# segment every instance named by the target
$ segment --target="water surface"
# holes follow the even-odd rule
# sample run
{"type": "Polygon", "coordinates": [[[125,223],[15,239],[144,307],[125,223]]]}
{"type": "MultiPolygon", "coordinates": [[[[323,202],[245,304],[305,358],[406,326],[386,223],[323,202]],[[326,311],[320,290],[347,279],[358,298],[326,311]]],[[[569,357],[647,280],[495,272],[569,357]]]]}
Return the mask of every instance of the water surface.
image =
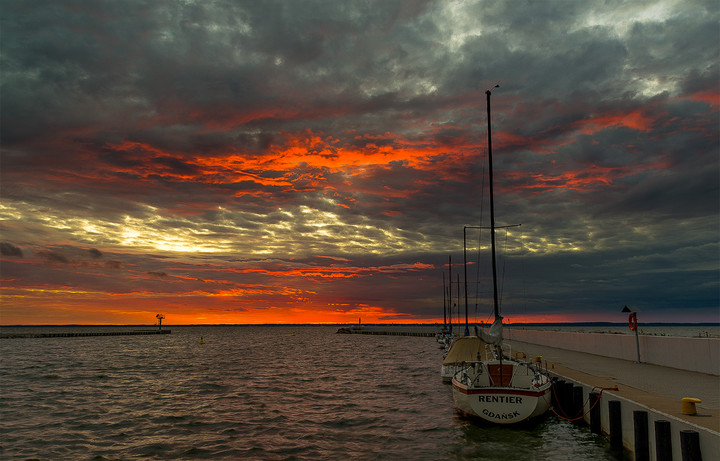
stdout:
{"type": "MultiPolygon", "coordinates": [[[[617,460],[604,437],[551,416],[526,427],[490,427],[459,417],[454,410],[450,386],[441,383],[439,372],[442,352],[433,338],[335,334],[336,327],[316,326],[292,327],[229,326],[225,327],[172,327],[172,335],[4,339],[0,340],[0,456],[4,459],[302,459],[551,460],[564,459],[617,460]]],[[[48,329],[22,328],[23,333],[48,329]]]]}

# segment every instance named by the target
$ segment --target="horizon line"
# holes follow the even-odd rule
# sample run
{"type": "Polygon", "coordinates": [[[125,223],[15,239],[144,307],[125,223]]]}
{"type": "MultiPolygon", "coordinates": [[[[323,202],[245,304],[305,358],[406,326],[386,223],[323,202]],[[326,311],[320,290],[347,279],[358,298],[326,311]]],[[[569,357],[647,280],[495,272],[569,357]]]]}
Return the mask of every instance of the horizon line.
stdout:
{"type": "MultiPolygon", "coordinates": [[[[250,324],[236,323],[217,323],[207,324],[203,323],[193,324],[164,324],[163,327],[217,326],[338,326],[357,325],[357,323],[346,323],[254,323],[250,324]]],[[[0,324],[0,328],[5,327],[157,327],[157,324],[86,324],[70,323],[68,324],[0,324]]],[[[507,326],[513,325],[516,326],[527,325],[538,326],[542,325],[555,326],[560,326],[564,325],[571,326],[618,325],[627,325],[627,322],[509,322],[503,324],[507,326]]],[[[720,326],[720,322],[643,322],[642,325],[649,326],[667,325],[682,326],[720,326]]],[[[437,322],[427,323],[423,322],[411,323],[362,323],[361,326],[387,326],[391,325],[396,327],[409,326],[443,326],[443,324],[437,322]]],[[[475,322],[470,325],[489,325],[491,323],[475,322]]],[[[452,326],[464,326],[464,323],[453,323],[452,326]]]]}

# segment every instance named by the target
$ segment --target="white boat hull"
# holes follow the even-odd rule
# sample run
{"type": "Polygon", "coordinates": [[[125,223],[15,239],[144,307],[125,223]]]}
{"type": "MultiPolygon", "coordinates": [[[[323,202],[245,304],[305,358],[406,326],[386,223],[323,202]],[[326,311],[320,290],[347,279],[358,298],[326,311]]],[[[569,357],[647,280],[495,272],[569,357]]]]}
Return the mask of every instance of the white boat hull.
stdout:
{"type": "Polygon", "coordinates": [[[489,422],[503,424],[518,423],[543,414],[549,410],[551,397],[551,383],[547,383],[535,390],[529,389],[498,387],[487,387],[475,388],[466,386],[453,379],[453,396],[457,409],[468,415],[477,417],[489,422]]]}

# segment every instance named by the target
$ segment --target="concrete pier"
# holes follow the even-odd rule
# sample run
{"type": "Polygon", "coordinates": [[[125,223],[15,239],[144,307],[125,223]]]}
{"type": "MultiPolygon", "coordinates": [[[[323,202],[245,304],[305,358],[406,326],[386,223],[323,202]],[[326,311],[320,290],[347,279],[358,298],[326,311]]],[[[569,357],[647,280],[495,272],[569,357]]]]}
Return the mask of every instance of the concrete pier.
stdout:
{"type": "Polygon", "coordinates": [[[139,335],[148,335],[171,334],[171,330],[135,330],[131,331],[118,331],[96,332],[73,332],[51,333],[8,334],[0,335],[0,339],[33,338],[47,338],[70,337],[112,336],[139,335]]]}
{"type": "MultiPolygon", "coordinates": [[[[659,459],[656,427],[670,423],[670,441],[673,459],[684,460],[682,434],[697,432],[699,449],[704,459],[714,459],[720,451],[720,376],[647,363],[638,363],[633,361],[509,339],[512,350],[524,350],[529,357],[542,356],[542,362],[554,376],[582,388],[586,422],[590,424],[590,393],[600,391],[600,401],[601,431],[610,436],[610,402],[620,409],[621,444],[635,454],[637,439],[635,432],[635,412],[647,412],[648,443],[649,459],[659,459]],[[685,397],[693,397],[702,400],[697,405],[697,415],[683,415],[681,401],[685,397]],[[615,386],[618,390],[609,390],[615,386]]],[[[688,361],[689,366],[696,368],[697,364],[694,358],[688,361]]],[[[551,337],[557,332],[539,332],[551,337]]],[[[712,371],[715,364],[708,363],[707,367],[712,371]]],[[[541,340],[544,335],[536,335],[535,340],[541,340]]],[[[506,337],[517,337],[512,331],[506,337]]],[[[691,340],[695,338],[673,338],[691,340]]]]}

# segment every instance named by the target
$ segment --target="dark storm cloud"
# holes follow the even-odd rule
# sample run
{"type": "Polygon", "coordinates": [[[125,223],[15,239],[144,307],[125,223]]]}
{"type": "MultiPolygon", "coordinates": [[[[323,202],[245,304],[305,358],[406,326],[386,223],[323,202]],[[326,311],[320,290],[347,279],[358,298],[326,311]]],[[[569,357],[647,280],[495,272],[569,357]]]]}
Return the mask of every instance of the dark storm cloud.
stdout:
{"type": "Polygon", "coordinates": [[[105,267],[109,269],[116,270],[118,270],[122,268],[122,262],[113,260],[110,260],[105,262],[105,267]]]}
{"type": "Polygon", "coordinates": [[[18,247],[8,242],[0,242],[0,254],[5,256],[18,257],[22,258],[23,254],[22,250],[18,247]]]}
{"type": "Polygon", "coordinates": [[[66,256],[56,251],[41,251],[36,254],[48,262],[53,263],[70,264],[71,262],[66,256]]]}
{"type": "MultiPolygon", "coordinates": [[[[363,78],[355,71],[365,66],[348,67],[336,61],[340,56],[369,62],[368,72],[385,71],[372,65],[379,45],[392,34],[393,22],[422,9],[387,1],[371,7],[353,3],[301,8],[305,15],[284,2],[238,3],[184,6],[173,2],[139,3],[94,3],[81,10],[63,4],[38,2],[28,8],[18,3],[9,5],[5,14],[10,42],[5,46],[7,67],[4,97],[4,135],[16,137],[38,131],[50,134],[100,125],[106,137],[121,129],[142,137],[142,123],[159,123],[166,127],[165,137],[177,138],[174,126],[205,124],[239,116],[240,121],[265,120],[270,127],[296,111],[312,113],[311,106],[323,106],[323,99],[336,106],[338,91],[342,105],[353,104],[352,98],[344,102],[342,94],[363,78]],[[22,45],[11,40],[22,35],[30,42],[22,45]],[[40,78],[26,78],[33,73],[40,78]]],[[[405,52],[397,52],[396,66],[405,52]]]]}
{"type": "MultiPolygon", "coordinates": [[[[641,0],[630,2],[263,1],[191,2],[4,2],[2,6],[2,84],[1,88],[2,196],[8,204],[6,238],[50,249],[71,242],[79,248],[99,247],[114,254],[105,267],[124,273],[132,267],[153,283],[171,280],[174,270],[157,268],[133,252],[181,252],[188,260],[229,264],[226,255],[254,259],[256,253],[301,258],[314,254],[344,258],[359,266],[358,255],[373,254],[372,266],[423,263],[437,266],[434,283],[448,253],[458,257],[463,225],[487,224],[485,89],[501,84],[492,94],[497,203],[500,224],[522,223],[540,306],[537,310],[591,310],[631,296],[662,307],[713,304],[711,266],[717,255],[718,173],[718,10],[713,1],[670,2],[641,0]],[[669,273],[695,287],[692,296],[674,291],[669,273]]],[[[337,298],[378,305],[383,300],[365,298],[372,285],[404,313],[430,313],[440,290],[409,270],[405,277],[384,275],[377,279],[343,279],[342,290],[324,285],[337,298]],[[409,301],[392,294],[427,288],[409,301]]],[[[38,249],[40,259],[68,265],[88,255],[38,249]]],[[[15,256],[13,248],[2,245],[3,256],[15,256]]],[[[104,256],[99,250],[89,250],[92,258],[104,256]]]]}

